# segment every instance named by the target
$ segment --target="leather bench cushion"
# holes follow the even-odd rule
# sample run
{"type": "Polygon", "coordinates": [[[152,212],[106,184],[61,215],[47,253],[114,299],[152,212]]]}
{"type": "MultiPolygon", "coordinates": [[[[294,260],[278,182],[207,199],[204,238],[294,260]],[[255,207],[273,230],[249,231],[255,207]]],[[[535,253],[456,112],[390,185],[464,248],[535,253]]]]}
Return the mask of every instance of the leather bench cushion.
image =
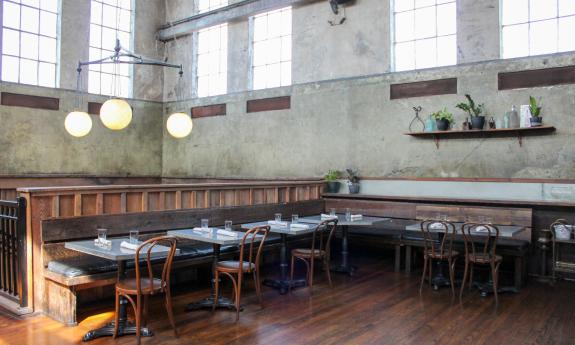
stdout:
{"type": "Polygon", "coordinates": [[[93,256],[84,255],[86,256],[79,256],[60,259],[49,262],[47,268],[49,271],[60,274],[67,277],[74,277],[109,272],[117,270],[117,262],[93,256]]]}
{"type": "Polygon", "coordinates": [[[400,238],[402,231],[400,230],[383,228],[379,227],[350,227],[347,233],[354,235],[366,235],[382,237],[398,239],[400,238]]]}

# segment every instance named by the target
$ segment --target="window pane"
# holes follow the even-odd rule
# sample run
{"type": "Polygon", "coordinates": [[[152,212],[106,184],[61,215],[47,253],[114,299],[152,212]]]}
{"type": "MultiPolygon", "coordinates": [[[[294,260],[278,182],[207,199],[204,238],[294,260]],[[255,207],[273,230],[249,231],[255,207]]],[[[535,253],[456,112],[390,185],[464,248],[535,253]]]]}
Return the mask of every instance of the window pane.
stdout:
{"type": "Polygon", "coordinates": [[[415,19],[415,23],[418,23],[415,27],[415,38],[418,39],[432,37],[436,35],[436,26],[435,7],[426,7],[421,9],[417,9],[414,11],[415,19]]]}
{"type": "Polygon", "coordinates": [[[265,17],[258,17],[254,18],[254,41],[259,41],[264,40],[267,36],[267,17],[263,16],[265,17]]]}
{"type": "Polygon", "coordinates": [[[415,46],[413,41],[402,43],[397,43],[395,46],[395,71],[402,71],[415,69],[415,46]]]}
{"type": "Polygon", "coordinates": [[[285,86],[290,85],[292,84],[291,73],[291,62],[285,62],[281,63],[281,86],[285,86]]]}
{"type": "Polygon", "coordinates": [[[3,26],[16,29],[20,29],[20,6],[9,2],[4,2],[3,7],[4,5],[3,12],[3,26]]]}
{"type": "Polygon", "coordinates": [[[44,11],[40,11],[40,34],[47,36],[54,37],[54,39],[57,35],[57,16],[56,14],[44,11]]]}
{"type": "Polygon", "coordinates": [[[266,53],[267,57],[267,64],[273,64],[277,63],[281,61],[281,38],[275,38],[268,41],[268,45],[266,53]]]}
{"type": "Polygon", "coordinates": [[[557,20],[551,20],[531,23],[530,30],[530,54],[535,55],[542,54],[553,53],[557,51],[557,20]]]}
{"type": "Polygon", "coordinates": [[[525,56],[529,55],[528,27],[528,24],[522,24],[520,25],[515,25],[511,26],[503,27],[502,31],[503,43],[503,58],[511,58],[525,56]]]}
{"type": "Polygon", "coordinates": [[[416,67],[417,69],[424,68],[428,68],[437,66],[437,43],[436,38],[430,38],[432,39],[419,40],[415,42],[416,67]]]}
{"type": "Polygon", "coordinates": [[[575,50],[575,39],[572,37],[575,32],[575,16],[570,17],[562,18],[559,19],[559,45],[558,50],[563,52],[568,51],[575,50]]]}
{"type": "Polygon", "coordinates": [[[19,56],[20,52],[20,35],[18,31],[8,29],[4,28],[3,30],[2,45],[2,51],[4,54],[8,54],[12,55],[19,56]]]}
{"type": "Polygon", "coordinates": [[[101,39],[102,32],[101,31],[101,26],[100,26],[92,24],[90,26],[90,46],[95,47],[101,48],[102,44],[101,39]]]}
{"type": "Polygon", "coordinates": [[[101,78],[100,76],[101,81],[100,86],[100,90],[101,94],[106,95],[113,95],[113,86],[114,88],[113,81],[113,76],[110,74],[105,73],[101,73],[101,78]]]}
{"type": "Polygon", "coordinates": [[[430,6],[435,5],[435,0],[415,0],[415,7],[417,8],[426,6],[430,6]]]}
{"type": "Polygon", "coordinates": [[[132,9],[131,2],[133,0],[119,0],[118,2],[120,7],[127,10],[131,10],[132,9]]]}
{"type": "Polygon", "coordinates": [[[111,28],[115,28],[118,27],[117,22],[120,19],[117,16],[116,8],[111,6],[105,5],[103,5],[103,17],[102,19],[103,25],[111,28]]]}
{"type": "Polygon", "coordinates": [[[9,82],[18,82],[19,70],[19,58],[4,55],[2,58],[2,80],[9,82]]]}
{"type": "Polygon", "coordinates": [[[54,12],[54,13],[58,12],[58,0],[41,0],[40,3],[40,8],[44,10],[54,12]]]}
{"type": "Polygon", "coordinates": [[[131,12],[126,10],[120,10],[119,15],[119,29],[126,32],[130,32],[131,30],[131,12]]]}
{"type": "Polygon", "coordinates": [[[557,16],[557,4],[556,0],[530,0],[530,21],[535,21],[537,20],[553,18],[557,16]]]}
{"type": "Polygon", "coordinates": [[[96,94],[100,94],[100,73],[96,72],[90,71],[88,77],[88,92],[91,93],[96,94]]]}
{"type": "Polygon", "coordinates": [[[105,27],[102,27],[102,48],[108,50],[113,51],[115,46],[116,40],[116,30],[105,27]]]}
{"type": "Polygon", "coordinates": [[[253,87],[255,90],[262,89],[266,88],[266,67],[265,65],[263,66],[259,66],[254,68],[253,71],[253,87]]]}
{"type": "Polygon", "coordinates": [[[281,40],[281,61],[290,61],[292,56],[291,57],[292,49],[292,39],[291,35],[286,37],[282,37],[281,40]]]}
{"type": "Polygon", "coordinates": [[[268,38],[277,37],[281,35],[282,28],[281,23],[281,12],[277,12],[270,14],[268,17],[268,33],[267,31],[268,38]]]}
{"type": "Polygon", "coordinates": [[[40,62],[39,65],[39,70],[38,85],[46,87],[55,87],[55,64],[40,62]]]}
{"type": "Polygon", "coordinates": [[[36,85],[37,83],[38,66],[38,62],[32,60],[22,59],[20,61],[20,83],[36,85]]]}
{"type": "Polygon", "coordinates": [[[91,23],[102,25],[102,4],[98,2],[92,0],[91,5],[91,23]]]}
{"type": "Polygon", "coordinates": [[[394,11],[397,12],[403,11],[410,10],[414,9],[414,0],[395,0],[394,3],[394,11]]]}
{"type": "Polygon", "coordinates": [[[267,55],[268,47],[268,41],[261,41],[263,42],[258,42],[254,43],[253,56],[253,65],[256,66],[261,66],[266,64],[267,55]]]}
{"type": "Polygon", "coordinates": [[[266,87],[269,88],[277,87],[281,86],[281,72],[280,65],[279,63],[277,64],[269,65],[268,64],[266,73],[267,73],[266,87]]]}
{"type": "Polygon", "coordinates": [[[561,16],[574,15],[575,13],[575,1],[571,0],[559,0],[559,15],[561,16]]]}
{"type": "Polygon", "coordinates": [[[437,6],[437,35],[450,35],[456,33],[456,7],[455,3],[445,4],[446,5],[437,6]]]}
{"type": "Polygon", "coordinates": [[[398,13],[395,17],[395,42],[401,42],[415,39],[414,38],[414,31],[415,27],[414,18],[414,11],[406,11],[408,12],[398,13]]]}
{"type": "Polygon", "coordinates": [[[505,25],[521,23],[526,23],[529,19],[529,7],[528,0],[502,0],[502,25],[505,25]]]}
{"type": "Polygon", "coordinates": [[[26,5],[38,8],[40,5],[40,1],[38,0],[21,0],[21,3],[26,5]]]}
{"type": "Polygon", "coordinates": [[[281,22],[281,34],[282,36],[291,35],[292,31],[292,18],[291,11],[282,11],[281,22]]]}
{"type": "MultiPolygon", "coordinates": [[[[89,60],[92,61],[101,59],[101,50],[96,48],[89,48],[89,60]]],[[[101,65],[99,64],[93,64],[89,65],[89,70],[94,71],[100,71],[101,67],[101,65]]]]}
{"type": "Polygon", "coordinates": [[[438,58],[437,65],[442,66],[455,65],[457,62],[457,51],[456,38],[455,34],[450,36],[438,37],[437,42],[437,54],[438,58]]]}
{"type": "Polygon", "coordinates": [[[39,37],[39,60],[55,64],[57,61],[57,54],[56,39],[45,37],[39,37]]]}
{"type": "Polygon", "coordinates": [[[37,34],[39,29],[39,10],[27,7],[22,7],[21,9],[22,13],[21,14],[22,18],[21,27],[22,30],[37,34]]]}
{"type": "Polygon", "coordinates": [[[21,41],[21,57],[37,60],[38,58],[38,36],[33,34],[25,33],[23,32],[21,35],[22,40],[21,41]]]}
{"type": "Polygon", "coordinates": [[[206,76],[202,76],[198,77],[198,97],[205,97],[209,96],[209,75],[204,75],[206,76]]]}

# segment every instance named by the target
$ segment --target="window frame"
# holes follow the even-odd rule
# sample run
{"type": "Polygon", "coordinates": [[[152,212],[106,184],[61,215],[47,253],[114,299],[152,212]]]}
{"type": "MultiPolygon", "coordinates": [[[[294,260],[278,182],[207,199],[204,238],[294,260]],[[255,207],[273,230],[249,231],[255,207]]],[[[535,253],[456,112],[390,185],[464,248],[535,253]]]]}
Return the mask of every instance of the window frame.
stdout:
{"type": "MultiPolygon", "coordinates": [[[[94,25],[98,26],[100,31],[100,47],[96,47],[92,45],[91,38],[89,38],[88,45],[88,52],[91,49],[98,49],[101,53],[105,52],[111,56],[114,52],[103,48],[103,42],[102,38],[103,28],[111,29],[115,32],[119,31],[125,33],[125,31],[107,26],[105,26],[103,22],[104,16],[103,10],[102,11],[100,24],[92,23],[90,11],[89,28],[90,26],[89,32],[91,37],[91,26],[94,25]]],[[[130,47],[122,47],[132,52],[135,45],[135,14],[136,10],[135,8],[137,1],[135,0],[130,0],[130,24],[129,41],[130,47]]],[[[127,95],[123,96],[116,90],[115,95],[122,98],[132,98],[134,90],[134,64],[126,64],[128,71],[128,75],[126,76],[119,74],[120,77],[128,77],[128,86],[127,95]]],[[[89,68],[95,65],[90,65],[87,69],[88,92],[90,92],[90,73],[98,73],[100,77],[99,84],[99,92],[94,94],[105,96],[113,96],[102,92],[102,84],[101,75],[104,74],[114,76],[114,73],[102,72],[101,67],[104,65],[97,65],[101,68],[95,71],[89,68]]],[[[118,3],[122,0],[117,0],[116,7],[105,2],[105,0],[90,0],[90,10],[94,1],[102,4],[102,10],[104,5],[112,6],[118,9],[127,10],[118,3]]],[[[101,55],[101,59],[108,56],[101,55]]]]}
{"type": "Polygon", "coordinates": [[[41,6],[36,7],[11,0],[0,0],[0,82],[14,83],[33,86],[42,87],[58,88],[60,85],[60,59],[61,37],[61,20],[62,0],[57,0],[56,12],[41,8],[41,6]],[[19,45],[18,49],[19,51],[18,56],[4,53],[3,47],[4,35],[4,24],[3,20],[4,14],[4,7],[5,3],[10,3],[20,7],[19,29],[6,27],[6,29],[14,31],[18,33],[19,37],[18,41],[19,45]],[[34,59],[22,57],[22,33],[38,36],[38,57],[34,59]],[[38,33],[22,30],[22,7],[38,10],[38,33]],[[18,59],[18,81],[7,81],[3,79],[2,70],[4,54],[5,56],[18,59]],[[36,77],[36,83],[22,83],[20,73],[21,60],[26,60],[35,62],[37,66],[36,77]],[[40,38],[43,37],[55,40],[55,59],[54,63],[40,58],[40,38]],[[41,33],[41,13],[44,12],[56,15],[56,25],[54,37],[41,33]],[[40,63],[49,64],[54,66],[54,81],[53,86],[40,85],[40,63]]]}
{"type": "MultiPolygon", "coordinates": [[[[229,79],[229,23],[225,22],[208,27],[198,31],[194,31],[193,36],[193,47],[192,52],[194,57],[193,68],[193,81],[192,83],[193,97],[196,98],[210,97],[223,95],[228,93],[229,87],[228,83],[229,79]],[[220,27],[220,30],[222,25],[225,25],[227,30],[225,46],[226,46],[225,50],[226,68],[225,74],[226,80],[226,87],[225,92],[221,93],[211,94],[208,88],[208,94],[200,96],[199,81],[200,76],[199,73],[199,41],[200,31],[204,30],[208,30],[216,27],[220,27]]],[[[222,42],[220,41],[220,48],[219,52],[222,53],[222,42]]],[[[208,73],[207,75],[209,76],[212,74],[208,73]]],[[[221,71],[217,74],[222,74],[221,71]]],[[[221,32],[220,34],[220,38],[221,40],[221,32]]]]}

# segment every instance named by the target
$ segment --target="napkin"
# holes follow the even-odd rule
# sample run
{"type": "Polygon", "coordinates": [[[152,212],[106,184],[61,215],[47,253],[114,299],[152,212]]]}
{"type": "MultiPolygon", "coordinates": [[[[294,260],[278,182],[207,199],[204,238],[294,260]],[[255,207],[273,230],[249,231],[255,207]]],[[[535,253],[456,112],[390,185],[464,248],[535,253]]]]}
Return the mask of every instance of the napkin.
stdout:
{"type": "Polygon", "coordinates": [[[308,229],[310,228],[309,225],[305,224],[297,223],[291,223],[290,228],[293,229],[299,229],[303,230],[304,229],[308,229]]]}
{"type": "Polygon", "coordinates": [[[196,231],[208,233],[208,232],[211,233],[213,229],[214,228],[205,228],[199,227],[195,227],[194,226],[193,231],[196,231]]]}
{"type": "Polygon", "coordinates": [[[123,248],[135,251],[138,248],[139,244],[132,243],[126,242],[128,241],[122,241],[120,246],[123,248]]]}
{"type": "Polygon", "coordinates": [[[101,240],[97,238],[95,240],[94,238],[94,243],[96,246],[103,247],[108,247],[112,245],[112,242],[109,240],[101,240]]]}
{"type": "Polygon", "coordinates": [[[279,221],[281,222],[279,222],[274,220],[272,221],[268,221],[269,226],[270,225],[274,225],[279,226],[286,227],[288,226],[288,222],[279,221]]]}
{"type": "Polygon", "coordinates": [[[333,215],[325,214],[321,214],[321,220],[327,220],[336,219],[338,218],[337,215],[331,216],[333,215]]]}
{"type": "Polygon", "coordinates": [[[362,220],[363,216],[360,214],[353,215],[352,213],[351,218],[352,221],[357,220],[362,220]]]}
{"type": "Polygon", "coordinates": [[[473,230],[476,232],[489,232],[489,229],[485,226],[478,226],[473,230]]]}
{"type": "Polygon", "coordinates": [[[431,228],[429,229],[437,230],[441,230],[445,229],[445,228],[444,224],[440,223],[432,223],[429,227],[431,228]]]}
{"type": "MultiPolygon", "coordinates": [[[[237,232],[227,230],[223,229],[216,229],[217,236],[218,235],[233,237],[237,237],[237,232]]],[[[207,229],[199,227],[196,227],[192,230],[202,232],[208,234],[212,234],[215,228],[207,228],[207,229]]]]}

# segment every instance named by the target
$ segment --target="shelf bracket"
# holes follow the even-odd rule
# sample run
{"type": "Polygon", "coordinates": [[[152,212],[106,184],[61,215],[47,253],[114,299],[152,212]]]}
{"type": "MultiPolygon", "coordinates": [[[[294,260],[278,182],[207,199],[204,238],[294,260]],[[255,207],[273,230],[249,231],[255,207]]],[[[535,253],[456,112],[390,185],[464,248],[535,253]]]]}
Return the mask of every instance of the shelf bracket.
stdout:
{"type": "Polygon", "coordinates": [[[433,136],[435,144],[437,149],[439,149],[439,147],[440,137],[437,135],[435,135],[433,136]]]}
{"type": "Polygon", "coordinates": [[[519,133],[518,131],[517,135],[519,146],[522,147],[523,141],[523,136],[520,131],[519,133]]]}

